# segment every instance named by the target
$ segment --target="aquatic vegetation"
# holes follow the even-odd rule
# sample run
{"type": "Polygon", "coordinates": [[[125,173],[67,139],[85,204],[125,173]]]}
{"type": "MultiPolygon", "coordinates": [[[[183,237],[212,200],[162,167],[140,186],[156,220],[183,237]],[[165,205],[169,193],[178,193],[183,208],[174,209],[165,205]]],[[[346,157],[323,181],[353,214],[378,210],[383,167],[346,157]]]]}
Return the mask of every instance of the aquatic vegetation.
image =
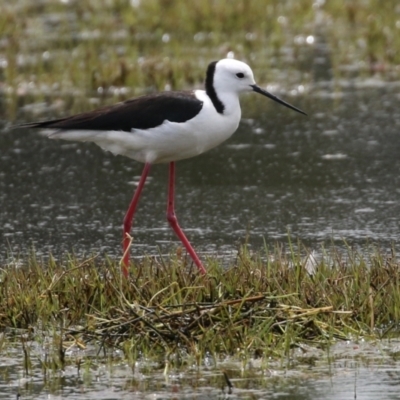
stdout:
{"type": "Polygon", "coordinates": [[[39,5],[21,0],[4,4],[0,18],[0,73],[3,83],[0,92],[9,99],[6,120],[14,118],[18,106],[45,101],[50,107],[47,113],[76,112],[92,108],[96,98],[112,97],[111,102],[154,90],[184,88],[202,85],[204,69],[210,60],[231,56],[247,61],[252,65],[260,84],[276,82],[289,88],[293,85],[307,84],[313,81],[378,75],[386,79],[398,79],[399,69],[398,5],[389,0],[383,5],[377,1],[361,2],[349,1],[344,4],[336,1],[311,3],[305,0],[281,2],[258,0],[250,1],[203,1],[195,4],[183,2],[154,1],[43,2],[39,5]]]}
{"type": "Polygon", "coordinates": [[[200,362],[208,353],[217,358],[222,354],[247,358],[286,357],[294,346],[310,345],[319,348],[328,348],[334,341],[363,337],[378,338],[398,336],[398,324],[400,305],[398,286],[400,275],[399,263],[395,256],[384,256],[376,251],[367,259],[363,255],[350,251],[344,255],[335,251],[317,261],[313,255],[303,259],[296,253],[285,254],[279,247],[265,254],[251,254],[244,247],[239,253],[236,261],[224,268],[216,259],[207,262],[208,275],[203,276],[179,254],[170,260],[148,258],[132,264],[130,280],[122,279],[119,262],[94,258],[79,262],[71,258],[60,264],[50,261],[46,266],[32,258],[27,266],[4,266],[1,272],[0,301],[0,327],[3,332],[20,332],[31,340],[50,335],[57,338],[57,354],[63,354],[63,348],[84,347],[99,342],[104,349],[120,349],[131,362],[139,356],[156,358],[182,351],[200,362]]]}

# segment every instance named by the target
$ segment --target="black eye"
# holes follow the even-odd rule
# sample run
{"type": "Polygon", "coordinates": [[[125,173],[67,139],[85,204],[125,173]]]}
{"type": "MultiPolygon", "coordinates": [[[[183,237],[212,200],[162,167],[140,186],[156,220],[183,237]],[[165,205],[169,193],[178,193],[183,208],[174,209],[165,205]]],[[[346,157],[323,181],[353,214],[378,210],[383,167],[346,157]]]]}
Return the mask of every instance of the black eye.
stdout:
{"type": "Polygon", "coordinates": [[[235,75],[239,78],[244,78],[244,74],[242,73],[238,73],[235,75]]]}

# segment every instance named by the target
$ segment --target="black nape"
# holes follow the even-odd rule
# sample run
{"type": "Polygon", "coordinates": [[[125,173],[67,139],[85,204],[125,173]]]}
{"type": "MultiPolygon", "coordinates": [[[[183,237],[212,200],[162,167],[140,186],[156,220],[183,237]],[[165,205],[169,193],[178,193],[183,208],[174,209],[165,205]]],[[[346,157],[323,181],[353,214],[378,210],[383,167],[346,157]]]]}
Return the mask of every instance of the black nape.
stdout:
{"type": "Polygon", "coordinates": [[[218,113],[222,114],[225,108],[224,105],[218,97],[214,87],[214,77],[217,61],[214,61],[209,64],[207,69],[205,85],[207,95],[208,95],[218,113]]]}

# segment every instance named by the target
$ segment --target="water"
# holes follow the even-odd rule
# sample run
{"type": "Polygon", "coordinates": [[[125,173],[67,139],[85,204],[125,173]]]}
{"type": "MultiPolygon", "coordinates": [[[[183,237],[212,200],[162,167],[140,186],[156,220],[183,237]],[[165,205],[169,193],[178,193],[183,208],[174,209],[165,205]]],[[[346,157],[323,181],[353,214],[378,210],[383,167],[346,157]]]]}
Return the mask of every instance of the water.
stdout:
{"type": "MultiPolygon", "coordinates": [[[[232,138],[219,147],[201,156],[177,163],[177,188],[176,211],[182,225],[199,254],[233,254],[238,245],[246,239],[254,249],[261,249],[264,243],[287,242],[288,231],[293,240],[299,240],[312,249],[319,249],[324,244],[363,246],[373,244],[386,249],[398,241],[399,233],[400,192],[399,179],[399,142],[400,113],[397,106],[400,83],[372,80],[356,83],[328,84],[311,87],[309,93],[286,99],[308,112],[309,116],[305,117],[271,102],[256,94],[245,97],[242,102],[244,120],[232,138]]],[[[51,253],[57,257],[69,251],[82,256],[97,253],[120,257],[122,220],[141,172],[141,165],[132,160],[104,152],[92,144],[53,141],[38,135],[35,131],[5,130],[0,134],[0,254],[2,259],[27,254],[33,247],[39,256],[51,253]]],[[[134,242],[132,253],[137,256],[174,251],[178,243],[165,218],[167,181],[167,165],[155,165],[144,190],[133,229],[134,242]]]]}
{"type": "Polygon", "coordinates": [[[68,350],[67,355],[67,365],[64,371],[49,372],[45,375],[38,361],[44,357],[43,348],[35,343],[28,343],[32,365],[28,375],[24,374],[21,350],[18,346],[3,353],[0,369],[0,399],[16,398],[18,392],[23,400],[36,399],[138,399],[275,399],[279,400],[348,399],[368,400],[373,399],[398,399],[398,390],[400,383],[398,352],[399,348],[399,341],[379,341],[373,344],[362,341],[357,342],[351,341],[337,343],[327,352],[306,346],[292,350],[290,359],[281,361],[251,360],[246,364],[242,364],[235,359],[227,358],[219,360],[216,365],[206,365],[205,361],[199,369],[188,363],[186,367],[177,369],[172,367],[165,373],[163,363],[158,364],[143,360],[138,360],[133,368],[120,358],[115,350],[107,359],[95,355],[95,348],[89,347],[84,350],[68,350]],[[224,370],[233,385],[232,393],[228,395],[228,389],[223,374],[224,370]],[[79,356],[83,365],[79,373],[74,361],[79,356]]]}

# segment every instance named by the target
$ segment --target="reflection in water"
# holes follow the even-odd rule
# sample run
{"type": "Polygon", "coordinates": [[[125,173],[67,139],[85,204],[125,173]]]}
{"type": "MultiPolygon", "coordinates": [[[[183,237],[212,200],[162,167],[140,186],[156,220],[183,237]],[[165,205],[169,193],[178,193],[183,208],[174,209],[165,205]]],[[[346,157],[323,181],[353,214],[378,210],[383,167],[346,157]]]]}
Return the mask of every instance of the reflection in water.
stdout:
{"type": "MultiPolygon", "coordinates": [[[[373,243],[388,248],[398,237],[400,148],[398,137],[400,118],[396,85],[372,82],[365,88],[349,87],[336,94],[331,90],[319,90],[293,102],[308,112],[310,117],[303,117],[262,99],[247,98],[242,102],[244,118],[238,131],[228,142],[204,155],[177,163],[177,212],[182,226],[197,250],[214,254],[233,251],[247,236],[252,248],[261,248],[265,239],[268,244],[285,240],[289,231],[293,240],[299,239],[311,248],[319,248],[321,243],[335,243],[341,246],[343,238],[351,245],[373,243]]],[[[122,219],[141,171],[142,165],[126,158],[113,156],[92,145],[48,140],[32,132],[6,131],[0,135],[0,224],[1,258],[27,252],[33,245],[39,254],[74,252],[79,255],[103,252],[116,256],[120,255],[122,219]]],[[[167,167],[159,164],[152,169],[151,178],[145,188],[134,225],[133,255],[157,254],[159,246],[164,253],[174,248],[175,238],[165,219],[167,167]]]]}

